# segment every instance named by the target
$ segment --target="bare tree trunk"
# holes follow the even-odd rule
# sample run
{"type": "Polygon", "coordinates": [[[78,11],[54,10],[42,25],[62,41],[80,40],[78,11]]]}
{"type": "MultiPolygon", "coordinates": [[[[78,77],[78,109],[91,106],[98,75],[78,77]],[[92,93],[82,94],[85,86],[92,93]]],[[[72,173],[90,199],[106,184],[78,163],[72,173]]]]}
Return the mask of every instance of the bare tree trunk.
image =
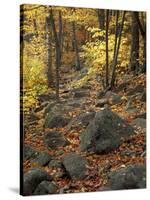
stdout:
{"type": "Polygon", "coordinates": [[[114,49],[113,60],[114,60],[116,52],[117,43],[118,33],[118,25],[119,15],[119,11],[117,11],[116,16],[116,21],[115,34],[115,44],[114,49]]]}
{"type": "Polygon", "coordinates": [[[49,88],[53,86],[53,82],[52,67],[52,33],[50,21],[50,14],[47,18],[46,16],[46,37],[47,53],[47,74],[48,86],[49,88]]]}
{"type": "Polygon", "coordinates": [[[138,24],[141,34],[143,38],[144,45],[143,54],[143,70],[141,71],[146,72],[146,23],[143,27],[142,25],[137,12],[134,13],[134,14],[138,24]]]}
{"type": "Polygon", "coordinates": [[[76,26],[74,21],[72,22],[73,36],[73,42],[75,50],[76,56],[76,70],[80,70],[81,66],[80,68],[80,63],[79,52],[77,40],[76,35],[76,26]]]}
{"type": "Polygon", "coordinates": [[[61,65],[61,53],[60,49],[59,36],[57,34],[55,23],[52,10],[50,11],[51,15],[51,24],[54,36],[56,52],[56,98],[59,102],[59,69],[61,65]]]}
{"type": "Polygon", "coordinates": [[[109,59],[108,44],[108,36],[109,22],[109,10],[106,10],[106,37],[105,35],[106,39],[106,59],[105,74],[105,79],[106,89],[109,85],[109,68],[108,70],[109,64],[109,59]]]}
{"type": "Polygon", "coordinates": [[[139,29],[138,24],[136,19],[136,15],[139,17],[138,12],[136,14],[135,16],[135,12],[132,12],[132,31],[131,46],[130,61],[130,67],[131,71],[138,71],[139,69],[139,29]]]}
{"type": "Polygon", "coordinates": [[[105,26],[105,10],[102,10],[98,9],[97,12],[99,25],[99,29],[100,29],[104,30],[105,26]]]}
{"type": "Polygon", "coordinates": [[[116,76],[115,74],[116,70],[117,62],[119,51],[121,40],[122,33],[125,19],[125,15],[126,13],[124,10],[121,24],[120,31],[118,37],[118,43],[117,44],[115,56],[114,55],[112,70],[113,68],[112,72],[111,85],[111,89],[114,85],[116,76]]]}

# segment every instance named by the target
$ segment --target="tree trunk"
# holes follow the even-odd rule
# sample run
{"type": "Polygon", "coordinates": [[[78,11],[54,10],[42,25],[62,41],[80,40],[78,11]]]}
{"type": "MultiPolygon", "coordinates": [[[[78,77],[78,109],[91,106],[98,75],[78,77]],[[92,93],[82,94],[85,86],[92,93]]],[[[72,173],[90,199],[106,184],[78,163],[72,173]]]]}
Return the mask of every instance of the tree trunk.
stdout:
{"type": "Polygon", "coordinates": [[[47,53],[47,74],[48,86],[49,88],[53,86],[53,82],[52,67],[52,33],[50,21],[50,16],[48,17],[46,17],[46,37],[47,53]]]}
{"type": "MultiPolygon", "coordinates": [[[[137,21],[135,16],[135,12],[132,12],[132,25],[131,23],[132,28],[131,32],[132,36],[131,41],[131,46],[130,61],[130,67],[131,71],[136,71],[136,73],[139,69],[139,29],[137,21]]],[[[139,17],[138,14],[139,16],[138,12],[136,13],[137,17],[139,17]]]]}
{"type": "Polygon", "coordinates": [[[137,21],[139,28],[140,31],[143,38],[144,45],[143,54],[143,67],[142,71],[145,72],[146,72],[146,24],[142,26],[141,22],[139,18],[138,12],[134,12],[135,17],[137,21]]]}
{"type": "Polygon", "coordinates": [[[74,21],[72,22],[73,36],[73,42],[75,50],[76,57],[76,61],[75,66],[76,66],[76,70],[80,70],[80,63],[79,52],[77,40],[76,35],[76,26],[74,21]]]}
{"type": "Polygon", "coordinates": [[[56,98],[59,102],[59,69],[61,65],[61,53],[60,49],[59,36],[57,34],[55,23],[53,16],[52,10],[50,11],[51,13],[51,24],[54,36],[55,44],[56,55],[55,53],[56,57],[56,98]]]}
{"type": "Polygon", "coordinates": [[[98,16],[99,28],[100,29],[104,30],[105,26],[105,10],[102,10],[98,9],[97,12],[98,16]]]}
{"type": "Polygon", "coordinates": [[[106,59],[105,74],[105,79],[106,89],[109,85],[109,68],[108,70],[109,64],[109,59],[108,44],[108,36],[109,22],[109,10],[106,10],[106,37],[105,35],[106,39],[106,59]]]}
{"type": "Polygon", "coordinates": [[[111,86],[111,90],[114,86],[116,75],[115,74],[116,70],[117,62],[119,51],[121,40],[122,33],[125,19],[125,15],[126,13],[124,10],[123,15],[121,25],[118,37],[118,41],[115,54],[113,61],[112,71],[111,86]]]}

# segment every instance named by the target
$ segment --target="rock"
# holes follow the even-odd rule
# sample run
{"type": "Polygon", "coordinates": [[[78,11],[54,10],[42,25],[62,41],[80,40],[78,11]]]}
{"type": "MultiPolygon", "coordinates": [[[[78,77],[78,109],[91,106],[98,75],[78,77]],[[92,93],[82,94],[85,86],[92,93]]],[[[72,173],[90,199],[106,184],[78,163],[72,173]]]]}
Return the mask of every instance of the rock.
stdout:
{"type": "Polygon", "coordinates": [[[112,190],[127,189],[145,188],[146,186],[146,167],[141,165],[133,165],[126,167],[114,172],[111,172],[108,177],[109,177],[108,185],[109,185],[112,190]]]}
{"type": "Polygon", "coordinates": [[[93,151],[97,153],[109,152],[114,149],[115,149],[121,144],[123,140],[127,139],[130,135],[134,134],[134,129],[121,118],[115,113],[108,109],[105,109],[97,113],[93,121],[88,125],[85,131],[81,136],[80,138],[81,142],[80,147],[82,151],[93,151]]]}
{"type": "Polygon", "coordinates": [[[56,194],[58,189],[58,185],[57,187],[56,183],[47,181],[42,181],[37,187],[34,192],[33,194],[35,195],[39,195],[52,194],[56,194]]]}
{"type": "Polygon", "coordinates": [[[50,167],[58,168],[62,168],[62,162],[59,160],[51,160],[48,165],[50,167]]]}
{"type": "Polygon", "coordinates": [[[69,131],[72,127],[76,128],[74,127],[78,127],[82,125],[82,126],[86,126],[90,123],[91,119],[92,121],[95,115],[95,112],[85,112],[87,113],[83,113],[71,120],[71,121],[68,125],[68,129],[69,131]]]}
{"type": "Polygon", "coordinates": [[[87,90],[81,90],[74,92],[73,98],[74,97],[75,98],[79,98],[86,97],[90,94],[89,93],[87,90]]]}
{"type": "Polygon", "coordinates": [[[24,145],[24,153],[23,151],[24,155],[23,153],[24,157],[23,155],[25,161],[26,160],[33,158],[32,159],[36,157],[38,154],[38,152],[37,152],[31,148],[32,147],[28,145],[24,145]]]}
{"type": "Polygon", "coordinates": [[[50,131],[52,132],[47,133],[45,137],[44,138],[44,142],[47,146],[48,148],[53,149],[57,149],[59,147],[65,146],[69,143],[68,142],[65,138],[61,133],[54,131],[50,131]]]}
{"type": "Polygon", "coordinates": [[[141,118],[137,118],[133,120],[131,124],[134,126],[144,128],[142,129],[146,129],[146,119],[141,118]]]}
{"type": "Polygon", "coordinates": [[[104,107],[105,104],[108,104],[108,99],[106,98],[102,98],[104,99],[101,99],[96,102],[96,107],[104,107]]]}
{"type": "Polygon", "coordinates": [[[51,181],[52,179],[50,175],[45,171],[41,169],[37,168],[34,168],[28,171],[28,172],[24,174],[23,187],[23,194],[26,195],[32,195],[34,191],[38,185],[39,184],[43,181],[45,180],[47,181],[51,181]]]}
{"type": "Polygon", "coordinates": [[[109,104],[111,104],[112,105],[121,103],[121,97],[115,93],[110,91],[109,91],[105,94],[105,98],[107,98],[109,102],[109,104]]]}
{"type": "Polygon", "coordinates": [[[61,114],[57,114],[56,112],[56,114],[52,112],[49,112],[48,116],[46,117],[44,127],[47,128],[54,128],[63,127],[67,125],[69,123],[70,119],[62,116],[61,114]]]}
{"type": "Polygon", "coordinates": [[[86,165],[87,163],[85,159],[79,155],[75,153],[69,153],[65,155],[62,160],[63,165],[65,168],[67,172],[73,180],[74,179],[83,179],[85,177],[86,173],[86,165]]]}
{"type": "Polygon", "coordinates": [[[137,93],[142,93],[144,90],[144,86],[140,85],[138,85],[134,88],[132,88],[127,92],[127,96],[129,96],[133,95],[137,93]]]}
{"type": "Polygon", "coordinates": [[[52,156],[46,152],[40,152],[38,156],[30,162],[33,164],[35,164],[39,166],[46,166],[52,158],[52,156]]]}

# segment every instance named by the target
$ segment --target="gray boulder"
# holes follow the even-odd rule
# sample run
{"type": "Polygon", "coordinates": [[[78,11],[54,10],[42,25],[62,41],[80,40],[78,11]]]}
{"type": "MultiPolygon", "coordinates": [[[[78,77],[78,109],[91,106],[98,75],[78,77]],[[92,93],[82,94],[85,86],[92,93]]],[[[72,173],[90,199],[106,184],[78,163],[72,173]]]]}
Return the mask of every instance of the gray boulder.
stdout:
{"type": "Polygon", "coordinates": [[[93,120],[95,116],[95,112],[85,112],[87,113],[82,113],[78,116],[71,120],[71,121],[68,125],[68,129],[69,131],[72,127],[76,128],[74,127],[78,127],[82,125],[83,126],[87,126],[91,121],[92,120],[93,120]]]}
{"type": "Polygon", "coordinates": [[[65,138],[61,133],[54,131],[50,131],[52,132],[47,133],[44,138],[44,142],[48,148],[53,149],[58,149],[56,148],[60,147],[64,146],[68,144],[68,142],[65,138]]]}
{"type": "Polygon", "coordinates": [[[32,149],[33,148],[29,145],[24,145],[24,149],[23,154],[24,160],[32,159],[36,157],[38,154],[39,153],[32,149]]]}
{"type": "Polygon", "coordinates": [[[81,151],[93,151],[97,153],[109,152],[112,150],[117,148],[122,142],[124,140],[134,133],[134,129],[121,118],[115,113],[108,109],[105,109],[97,113],[93,121],[88,125],[85,131],[81,136],[80,141],[81,139],[81,143],[80,145],[81,151]]]}
{"type": "Polygon", "coordinates": [[[58,189],[58,185],[57,187],[56,183],[47,181],[42,181],[37,187],[34,192],[33,194],[35,195],[39,195],[52,194],[56,194],[58,189]]]}
{"type": "Polygon", "coordinates": [[[63,127],[67,125],[69,123],[70,119],[62,116],[62,114],[52,113],[54,112],[49,112],[49,113],[45,120],[45,128],[52,128],[59,127],[63,127]]]}
{"type": "Polygon", "coordinates": [[[69,175],[72,179],[83,179],[86,175],[86,165],[87,163],[85,159],[79,155],[75,153],[69,153],[65,155],[62,160],[63,165],[69,175]]]}
{"type": "Polygon", "coordinates": [[[23,181],[23,194],[26,195],[32,195],[39,183],[40,183],[45,180],[50,181],[52,180],[51,176],[45,171],[41,169],[37,168],[34,168],[28,171],[28,172],[24,174],[23,181]]]}
{"type": "Polygon", "coordinates": [[[39,166],[46,166],[52,158],[52,156],[46,152],[40,152],[38,156],[30,162],[33,163],[39,166]]]}
{"type": "Polygon", "coordinates": [[[132,165],[114,172],[111,172],[108,176],[108,183],[109,187],[113,190],[127,189],[131,189],[144,188],[146,187],[146,167],[142,165],[132,165]]]}
{"type": "Polygon", "coordinates": [[[59,160],[51,160],[48,165],[49,167],[58,168],[62,168],[62,162],[59,160]]]}

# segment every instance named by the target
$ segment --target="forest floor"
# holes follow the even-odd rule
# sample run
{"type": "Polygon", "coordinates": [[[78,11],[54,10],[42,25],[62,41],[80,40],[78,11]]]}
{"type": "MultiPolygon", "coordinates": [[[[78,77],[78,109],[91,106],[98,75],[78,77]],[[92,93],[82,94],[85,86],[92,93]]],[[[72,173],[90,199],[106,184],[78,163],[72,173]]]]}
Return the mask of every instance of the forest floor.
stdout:
{"type": "Polygon", "coordinates": [[[62,175],[62,168],[53,167],[47,166],[49,165],[39,166],[33,162],[31,158],[24,159],[23,167],[24,173],[28,172],[31,168],[38,167],[45,170],[50,175],[53,177],[53,181],[57,184],[58,188],[56,193],[84,192],[97,191],[103,190],[107,184],[108,180],[107,176],[108,172],[116,171],[119,169],[130,165],[139,164],[143,165],[146,161],[146,125],[139,123],[133,125],[133,121],[136,119],[146,119],[146,100],[143,92],[145,91],[146,83],[146,77],[144,73],[136,76],[130,74],[126,75],[118,81],[118,87],[113,92],[122,99],[116,104],[110,101],[103,105],[101,101],[104,97],[98,97],[98,95],[101,91],[100,83],[95,81],[89,80],[88,84],[84,87],[78,88],[80,89],[71,88],[70,84],[73,79],[77,77],[80,72],[75,73],[71,72],[63,72],[60,86],[60,102],[55,103],[55,99],[52,98],[48,100],[46,94],[39,100],[39,106],[27,116],[25,116],[24,127],[24,144],[30,146],[34,151],[41,152],[47,152],[57,160],[61,160],[66,153],[75,152],[85,158],[88,164],[87,165],[86,177],[82,179],[73,179],[68,176],[62,175]],[[98,112],[104,109],[106,105],[114,112],[116,113],[128,123],[133,126],[135,130],[135,134],[131,136],[116,149],[106,153],[99,154],[92,152],[85,152],[80,150],[80,136],[86,129],[90,122],[85,124],[77,118],[84,113],[87,114],[93,112],[98,112]],[[72,122],[62,127],[45,128],[44,125],[47,115],[45,110],[49,104],[54,104],[55,109],[53,112],[61,111],[62,116],[68,118],[72,122]],[[46,147],[44,140],[45,135],[51,131],[55,131],[59,132],[69,141],[68,145],[58,147],[57,149],[53,148],[51,149],[46,147]],[[139,89],[143,87],[143,90],[139,89]]]}

